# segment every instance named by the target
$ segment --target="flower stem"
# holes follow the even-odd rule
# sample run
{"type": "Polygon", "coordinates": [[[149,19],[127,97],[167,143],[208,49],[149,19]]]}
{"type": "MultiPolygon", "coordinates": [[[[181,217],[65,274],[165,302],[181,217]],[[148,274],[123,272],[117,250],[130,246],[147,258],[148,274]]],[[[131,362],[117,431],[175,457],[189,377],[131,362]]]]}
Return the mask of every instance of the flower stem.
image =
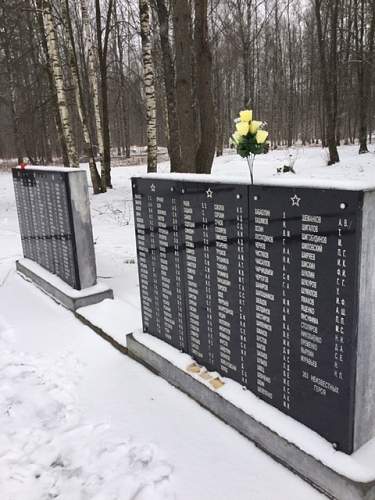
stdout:
{"type": "Polygon", "coordinates": [[[255,154],[252,154],[246,157],[249,169],[251,182],[252,186],[254,183],[253,166],[255,158],[255,154]]]}

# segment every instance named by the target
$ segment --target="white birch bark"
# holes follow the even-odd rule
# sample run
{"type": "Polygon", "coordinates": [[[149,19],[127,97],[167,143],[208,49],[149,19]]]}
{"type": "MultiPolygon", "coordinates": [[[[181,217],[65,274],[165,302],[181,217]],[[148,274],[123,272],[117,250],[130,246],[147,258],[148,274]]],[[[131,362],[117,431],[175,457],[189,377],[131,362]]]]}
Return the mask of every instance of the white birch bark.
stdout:
{"type": "Polygon", "coordinates": [[[50,1],[44,1],[42,14],[51,66],[52,72],[57,94],[59,112],[61,119],[64,138],[66,143],[69,162],[70,167],[79,167],[79,161],[73,137],[70,114],[67,102],[63,78],[60,56],[57,43],[57,37],[53,19],[51,5],[50,1]]]}
{"type": "Polygon", "coordinates": [[[102,123],[101,118],[99,98],[99,91],[95,60],[94,43],[91,30],[89,15],[87,7],[86,0],[80,0],[84,36],[86,40],[88,48],[88,76],[93,95],[94,111],[98,145],[98,152],[102,163],[103,160],[103,153],[104,149],[103,140],[102,123]]]}
{"type": "Polygon", "coordinates": [[[80,88],[79,76],[77,72],[76,67],[73,61],[74,56],[72,53],[72,49],[70,45],[69,37],[69,33],[66,28],[65,33],[67,43],[67,49],[69,62],[69,66],[72,78],[73,88],[74,88],[75,100],[77,108],[78,114],[82,128],[83,136],[85,145],[90,145],[91,141],[88,127],[84,116],[82,107],[79,86],[80,88]]]}
{"type": "Polygon", "coordinates": [[[152,46],[150,32],[150,8],[148,0],[139,0],[140,19],[142,46],[142,51],[144,75],[144,85],[146,109],[147,135],[148,165],[148,172],[157,172],[157,146],[156,123],[156,106],[155,85],[154,66],[152,56],[152,46]]]}
{"type": "Polygon", "coordinates": [[[66,41],[66,48],[75,96],[75,100],[84,138],[85,152],[88,156],[90,172],[94,194],[101,192],[101,181],[97,170],[93,152],[92,141],[87,118],[87,114],[83,96],[82,88],[77,61],[73,34],[68,1],[70,0],[65,0],[62,9],[62,13],[64,20],[64,30],[66,41]]]}

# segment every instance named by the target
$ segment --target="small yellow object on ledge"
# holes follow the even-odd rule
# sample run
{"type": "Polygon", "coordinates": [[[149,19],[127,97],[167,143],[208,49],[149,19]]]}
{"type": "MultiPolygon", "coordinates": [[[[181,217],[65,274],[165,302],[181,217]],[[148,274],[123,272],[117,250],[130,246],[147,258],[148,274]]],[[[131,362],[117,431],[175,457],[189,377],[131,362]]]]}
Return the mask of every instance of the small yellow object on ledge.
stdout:
{"type": "Polygon", "coordinates": [[[203,369],[199,375],[199,377],[203,379],[204,380],[209,380],[213,378],[213,376],[209,373],[211,372],[209,372],[204,369],[203,369]]]}
{"type": "Polygon", "coordinates": [[[220,389],[224,384],[224,382],[218,377],[217,377],[209,382],[212,387],[216,390],[220,389]]]}
{"type": "Polygon", "coordinates": [[[187,366],[186,371],[190,372],[191,373],[200,373],[201,369],[201,367],[195,363],[191,363],[191,364],[187,366]]]}

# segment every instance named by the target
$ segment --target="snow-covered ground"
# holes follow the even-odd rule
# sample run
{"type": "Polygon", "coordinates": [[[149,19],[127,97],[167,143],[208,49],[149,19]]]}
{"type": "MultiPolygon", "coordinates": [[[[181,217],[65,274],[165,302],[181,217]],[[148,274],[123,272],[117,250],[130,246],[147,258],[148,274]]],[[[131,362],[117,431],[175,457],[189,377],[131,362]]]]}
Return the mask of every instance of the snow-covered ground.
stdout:
{"type": "MultiPolygon", "coordinates": [[[[281,500],[318,499],[323,497],[304,482],[268,457],[235,431],[221,422],[184,395],[134,361],[120,354],[67,311],[16,275],[14,263],[21,251],[11,177],[10,173],[0,174],[0,500],[39,500],[55,498],[66,500],[149,500],[154,499],[211,500],[281,500]]],[[[92,197],[91,202],[99,279],[113,288],[117,297],[129,313],[129,324],[141,323],[130,183],[128,177],[145,173],[145,166],[113,169],[113,190],[104,195],[92,197]]],[[[375,154],[356,156],[357,147],[341,147],[342,164],[326,168],[322,150],[317,147],[299,150],[296,165],[297,175],[285,174],[281,177],[308,184],[310,178],[359,183],[375,184],[375,154]]],[[[277,168],[287,161],[288,151],[276,151],[256,159],[255,180],[260,183],[274,176],[277,168]]],[[[214,175],[248,179],[247,164],[233,155],[226,155],[215,162],[214,175]]],[[[161,171],[167,172],[168,164],[162,164],[161,171]]]]}

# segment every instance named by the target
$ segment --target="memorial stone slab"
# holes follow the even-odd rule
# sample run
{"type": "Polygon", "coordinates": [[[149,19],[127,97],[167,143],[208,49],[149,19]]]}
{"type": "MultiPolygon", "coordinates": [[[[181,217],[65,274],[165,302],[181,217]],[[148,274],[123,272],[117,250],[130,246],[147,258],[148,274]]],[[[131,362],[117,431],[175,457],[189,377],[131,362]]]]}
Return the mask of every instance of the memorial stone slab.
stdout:
{"type": "Polygon", "coordinates": [[[195,183],[190,185],[184,185],[182,198],[185,256],[186,295],[187,297],[186,308],[188,339],[188,348],[193,357],[205,364],[209,368],[213,369],[216,365],[218,352],[215,348],[214,332],[216,328],[216,318],[214,312],[217,305],[215,294],[217,287],[217,276],[213,263],[216,259],[215,242],[214,209],[213,194],[208,184],[195,183]]]}
{"type": "Polygon", "coordinates": [[[187,312],[189,353],[210,368],[221,372],[247,386],[247,336],[249,275],[248,228],[248,199],[246,187],[226,184],[184,183],[182,199],[184,219],[184,232],[187,294],[188,298],[186,305],[187,312]]]}
{"type": "Polygon", "coordinates": [[[157,188],[153,182],[143,179],[133,181],[133,193],[136,233],[138,244],[138,263],[140,282],[141,300],[144,330],[162,339],[179,349],[186,350],[185,290],[183,285],[182,220],[180,198],[180,193],[177,188],[176,183],[167,181],[159,182],[157,188]]]}
{"type": "Polygon", "coordinates": [[[350,454],[375,434],[375,405],[371,390],[374,385],[375,342],[372,337],[375,315],[367,305],[368,300],[375,300],[374,286],[367,276],[375,271],[374,259],[369,255],[375,242],[375,225],[370,216],[375,213],[374,194],[361,191],[275,186],[250,186],[245,184],[211,183],[198,177],[196,181],[160,179],[156,177],[133,179],[140,278],[142,297],[144,330],[176,346],[175,338],[184,335],[187,343],[177,346],[208,368],[237,381],[267,402],[326,438],[337,449],[350,454]],[[178,312],[162,300],[161,275],[159,271],[165,264],[160,258],[165,221],[156,210],[172,211],[165,201],[172,188],[177,213],[178,241],[174,254],[178,251],[180,271],[178,280],[173,269],[169,275],[168,285],[172,291],[177,282],[183,307],[179,322],[173,321],[167,339],[162,322],[165,312],[176,320],[178,312]]]}
{"type": "Polygon", "coordinates": [[[18,263],[19,272],[30,278],[43,289],[48,288],[48,293],[57,299],[69,308],[75,308],[75,304],[95,303],[107,297],[112,299],[113,291],[104,287],[93,290],[97,283],[94,246],[91,221],[86,171],[78,169],[34,167],[25,169],[15,168],[12,171],[23,253],[26,260],[18,263]],[[34,262],[75,290],[90,290],[86,298],[83,293],[79,298],[74,293],[70,298],[69,291],[57,289],[43,274],[43,279],[27,265],[27,260],[34,262]]]}
{"type": "Polygon", "coordinates": [[[80,288],[76,271],[74,267],[72,231],[69,225],[70,217],[67,204],[67,187],[65,174],[61,172],[52,173],[32,170],[13,169],[13,177],[23,248],[24,257],[36,262],[49,271],[58,276],[74,288],[80,288]],[[54,246],[56,252],[54,256],[52,250],[54,246]],[[50,209],[51,213],[51,218],[47,215],[50,209]],[[49,196],[47,200],[47,188],[49,196]]]}
{"type": "Polygon", "coordinates": [[[330,440],[336,448],[351,453],[353,449],[353,424],[357,325],[355,319],[358,291],[357,287],[359,251],[358,210],[362,202],[362,194],[357,192],[330,190],[294,189],[271,187],[253,187],[250,191],[250,249],[251,274],[255,278],[251,290],[251,324],[250,357],[250,389],[260,397],[330,440]]]}

